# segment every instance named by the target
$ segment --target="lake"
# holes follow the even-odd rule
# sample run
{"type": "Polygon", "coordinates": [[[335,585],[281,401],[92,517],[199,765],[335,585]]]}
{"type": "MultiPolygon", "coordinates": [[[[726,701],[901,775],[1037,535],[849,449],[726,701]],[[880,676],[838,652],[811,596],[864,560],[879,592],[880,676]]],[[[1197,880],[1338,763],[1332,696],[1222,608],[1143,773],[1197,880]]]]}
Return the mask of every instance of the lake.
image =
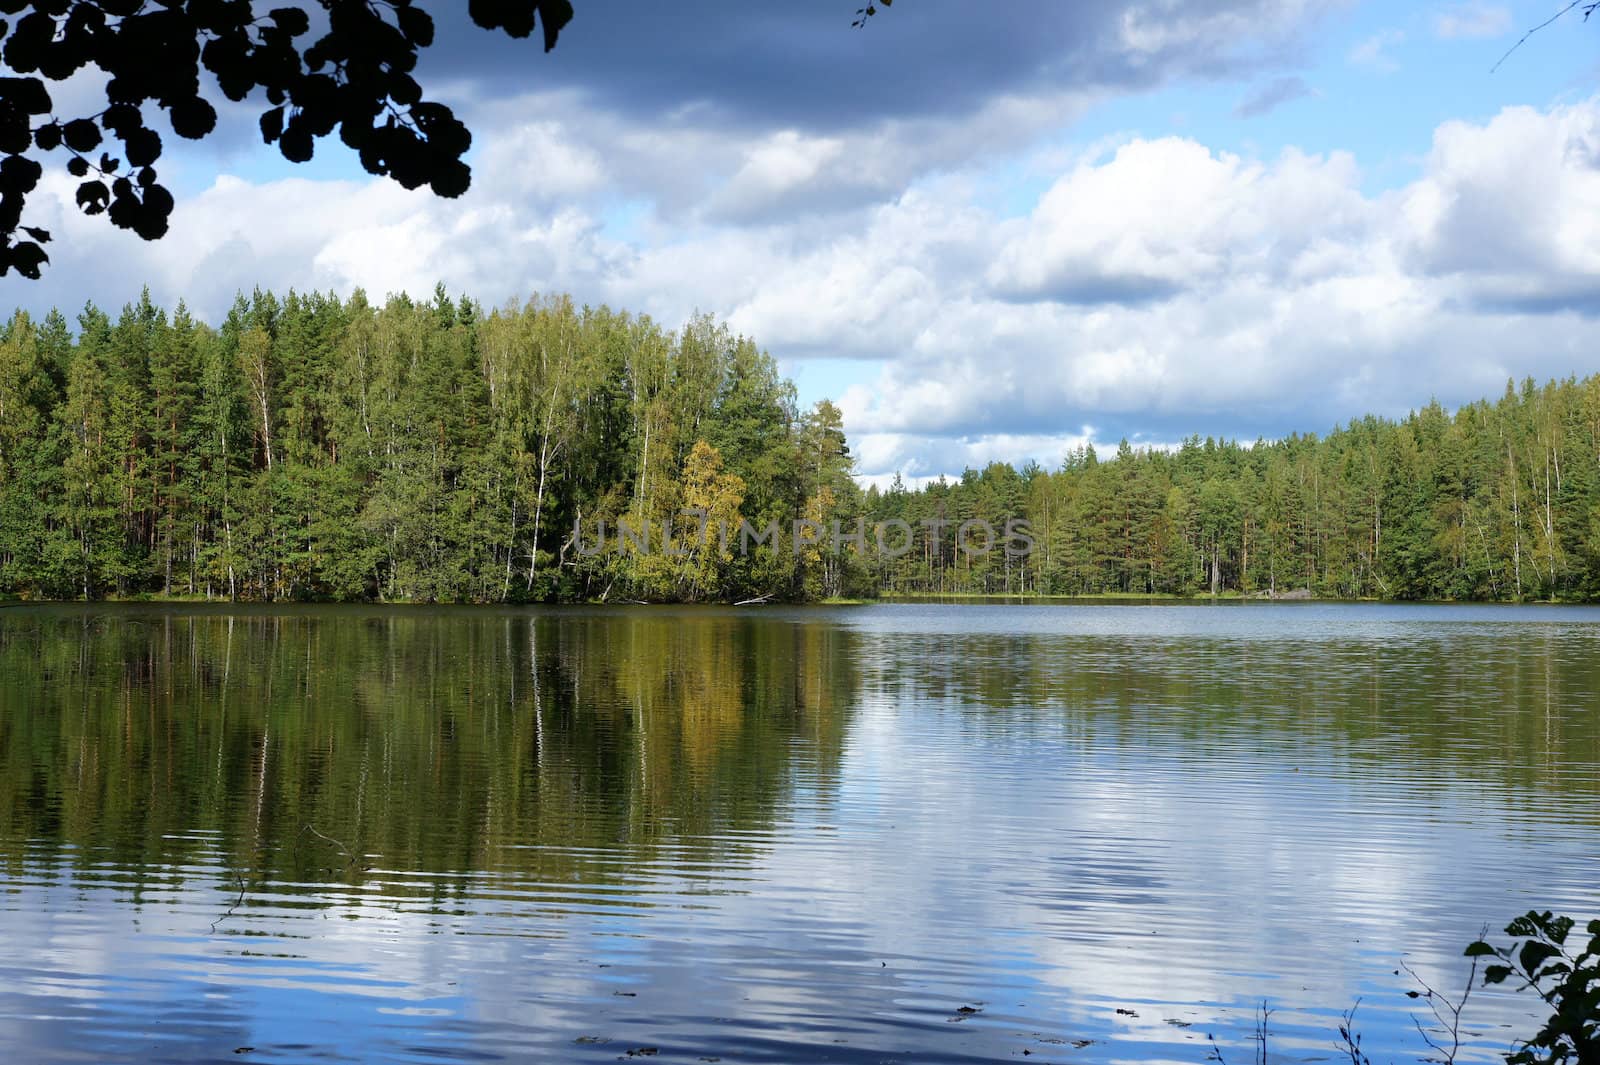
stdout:
{"type": "MultiPolygon", "coordinates": [[[[1417,1060],[1411,975],[1456,993],[1466,974],[1463,946],[1530,907],[1600,916],[1600,610],[1550,607],[1304,605],[882,605],[843,608],[5,607],[0,613],[0,1035],[7,1061],[245,1061],[1204,1062],[1215,1038],[1229,1061],[1251,1061],[1256,1008],[1266,1001],[1273,1061],[1333,1060],[1340,1013],[1351,1006],[1373,1059],[1417,1060]]],[[[1531,1034],[1531,1004],[1504,992],[1473,991],[1466,1060],[1494,1060],[1516,1034],[1531,1034]]]]}

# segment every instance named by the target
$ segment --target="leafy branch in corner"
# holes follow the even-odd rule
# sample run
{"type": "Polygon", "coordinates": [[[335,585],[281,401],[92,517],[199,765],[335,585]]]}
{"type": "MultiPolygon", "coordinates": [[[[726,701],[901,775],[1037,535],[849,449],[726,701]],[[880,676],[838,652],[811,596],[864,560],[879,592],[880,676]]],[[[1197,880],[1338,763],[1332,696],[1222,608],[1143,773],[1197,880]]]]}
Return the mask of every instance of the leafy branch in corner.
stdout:
{"type": "Polygon", "coordinates": [[[1509,923],[1504,930],[1518,942],[1498,948],[1481,938],[1466,949],[1466,957],[1499,959],[1484,968],[1484,985],[1514,982],[1516,991],[1533,990],[1552,1011],[1541,1030],[1507,1056],[1508,1065],[1600,1065],[1600,920],[1590,921],[1585,928],[1590,938],[1576,953],[1567,943],[1575,923],[1572,918],[1532,910],[1509,923]]]}
{"type": "MultiPolygon", "coordinates": [[[[147,107],[164,111],[173,135],[200,141],[217,129],[218,110],[202,91],[202,73],[228,101],[243,102],[260,90],[268,106],[259,116],[260,136],[295,164],[312,159],[316,141],[335,132],[371,174],[389,176],[409,190],[427,186],[439,196],[458,197],[470,187],[470,169],[463,160],[472,136],[447,105],[428,99],[414,76],[419,53],[434,43],[434,21],[417,0],[322,0],[282,4],[259,16],[252,0],[0,0],[0,27],[0,57],[11,76],[0,77],[0,277],[14,269],[25,278],[39,279],[52,235],[43,227],[22,224],[26,202],[43,177],[42,156],[66,150],[66,172],[80,181],[74,198],[79,209],[152,241],[165,235],[175,201],[155,170],[164,148],[162,136],[146,123],[147,107]],[[58,117],[47,84],[92,75],[103,82],[105,106],[89,115],[58,117]],[[315,10],[323,33],[309,43],[315,10]],[[101,146],[113,139],[121,143],[116,155],[101,146]]],[[[467,11],[477,26],[525,39],[540,25],[548,52],[574,13],[570,0],[468,0],[467,11]]]]}

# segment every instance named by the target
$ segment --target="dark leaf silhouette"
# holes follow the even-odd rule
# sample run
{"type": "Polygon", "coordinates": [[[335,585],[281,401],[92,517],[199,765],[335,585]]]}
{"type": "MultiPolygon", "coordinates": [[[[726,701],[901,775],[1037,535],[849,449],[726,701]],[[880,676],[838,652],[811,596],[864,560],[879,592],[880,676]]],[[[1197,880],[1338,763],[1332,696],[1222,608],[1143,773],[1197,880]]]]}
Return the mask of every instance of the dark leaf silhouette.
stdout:
{"type": "MultiPolygon", "coordinates": [[[[174,135],[199,140],[216,130],[220,118],[208,90],[237,103],[259,94],[268,105],[259,118],[260,135],[293,163],[312,159],[317,140],[336,132],[369,172],[449,198],[464,194],[472,175],[463,158],[472,136],[447,105],[430,100],[414,74],[420,50],[434,44],[434,21],[421,0],[323,0],[260,6],[247,0],[196,0],[151,4],[120,0],[8,0],[0,3],[0,54],[11,76],[0,77],[0,271],[37,279],[47,258],[35,241],[16,241],[26,203],[42,172],[34,155],[67,149],[66,172],[82,180],[75,201],[86,215],[106,214],[113,224],[153,240],[165,234],[174,203],[153,169],[164,149],[161,134],[146,124],[144,104],[161,107],[174,135]],[[87,73],[103,76],[105,107],[93,115],[55,118],[48,84],[87,73]],[[102,149],[108,137],[121,142],[120,157],[102,149]],[[322,34],[312,40],[313,11],[322,34]],[[102,151],[97,164],[87,154],[102,151]]],[[[478,26],[524,39],[540,27],[547,52],[575,14],[570,0],[469,0],[468,13],[478,26]]]]}
{"type": "Polygon", "coordinates": [[[218,117],[214,107],[200,96],[176,102],[169,110],[169,118],[175,133],[189,139],[201,139],[215,128],[218,117]]]}
{"type": "Polygon", "coordinates": [[[110,198],[110,193],[103,181],[91,180],[85,182],[79,186],[76,196],[76,201],[85,214],[94,215],[104,211],[110,198]]]}
{"type": "Polygon", "coordinates": [[[282,133],[284,121],[284,108],[280,106],[269,110],[263,113],[259,121],[260,128],[264,141],[269,144],[277,140],[282,133]]]}
{"type": "MultiPolygon", "coordinates": [[[[41,278],[41,265],[48,261],[48,257],[36,242],[23,241],[4,249],[9,258],[9,268],[13,268],[24,277],[34,280],[41,278]]],[[[0,274],[4,273],[4,267],[0,267],[0,274]]]]}
{"type": "MultiPolygon", "coordinates": [[[[41,127],[33,133],[33,140],[41,150],[49,151],[59,147],[63,140],[62,127],[53,123],[41,127]]],[[[16,150],[23,151],[27,150],[25,142],[16,150]]]]}
{"type": "Polygon", "coordinates": [[[76,152],[88,152],[100,145],[102,138],[100,128],[90,119],[78,119],[67,123],[61,129],[61,138],[70,149],[76,152]]]}

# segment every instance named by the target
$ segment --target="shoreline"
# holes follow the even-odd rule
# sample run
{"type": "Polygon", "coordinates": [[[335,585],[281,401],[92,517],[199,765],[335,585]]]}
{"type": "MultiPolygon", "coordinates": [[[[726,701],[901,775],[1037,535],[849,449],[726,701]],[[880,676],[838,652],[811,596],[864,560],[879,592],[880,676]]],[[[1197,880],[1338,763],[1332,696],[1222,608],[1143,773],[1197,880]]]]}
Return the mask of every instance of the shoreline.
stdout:
{"type": "Polygon", "coordinates": [[[590,608],[597,607],[833,607],[895,604],[968,605],[1174,605],[1329,604],[1419,606],[1600,606],[1600,600],[1494,599],[1411,599],[1331,597],[1227,591],[1214,595],[1183,596],[1170,593],[1100,593],[1076,595],[1054,595],[1013,593],[897,592],[871,597],[833,597],[798,600],[766,599],[755,601],[707,600],[703,601],[565,600],[488,602],[483,601],[402,599],[290,600],[232,599],[213,597],[147,595],[90,599],[0,598],[0,607],[75,606],[139,606],[268,607],[337,607],[394,608],[421,607],[464,609],[590,608]]]}

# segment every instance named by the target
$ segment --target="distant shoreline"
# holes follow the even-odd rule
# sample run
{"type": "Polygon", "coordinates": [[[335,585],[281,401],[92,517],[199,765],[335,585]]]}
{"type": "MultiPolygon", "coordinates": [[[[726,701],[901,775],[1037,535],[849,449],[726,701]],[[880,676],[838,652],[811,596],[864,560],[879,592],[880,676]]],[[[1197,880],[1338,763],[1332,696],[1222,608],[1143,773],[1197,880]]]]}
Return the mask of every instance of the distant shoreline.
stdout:
{"type": "Polygon", "coordinates": [[[1103,593],[1070,595],[1034,594],[901,592],[881,596],[875,602],[926,602],[955,604],[966,601],[975,602],[1012,603],[1019,605],[1059,603],[1102,604],[1164,603],[1202,605],[1224,602],[1232,604],[1304,603],[1317,604],[1412,605],[1498,605],[1517,606],[1542,605],[1569,606],[1597,605],[1597,601],[1590,599],[1553,600],[1541,599],[1403,599],[1398,598],[1323,596],[1307,593],[1245,593],[1229,590],[1214,595],[1200,594],[1187,596],[1170,593],[1103,593]]]}
{"type": "Polygon", "coordinates": [[[38,599],[0,598],[0,608],[55,606],[137,606],[283,608],[312,608],[316,607],[497,609],[615,607],[824,607],[919,604],[956,606],[967,605],[1189,605],[1196,606],[1300,603],[1309,604],[1483,606],[1598,606],[1597,600],[1413,599],[1353,598],[1226,591],[1215,595],[1184,596],[1168,593],[1106,593],[1071,595],[980,593],[901,592],[872,597],[836,597],[790,600],[774,598],[751,602],[716,600],[689,601],[579,600],[516,601],[498,602],[352,599],[344,600],[272,600],[212,597],[146,595],[89,599],[38,599]]]}

